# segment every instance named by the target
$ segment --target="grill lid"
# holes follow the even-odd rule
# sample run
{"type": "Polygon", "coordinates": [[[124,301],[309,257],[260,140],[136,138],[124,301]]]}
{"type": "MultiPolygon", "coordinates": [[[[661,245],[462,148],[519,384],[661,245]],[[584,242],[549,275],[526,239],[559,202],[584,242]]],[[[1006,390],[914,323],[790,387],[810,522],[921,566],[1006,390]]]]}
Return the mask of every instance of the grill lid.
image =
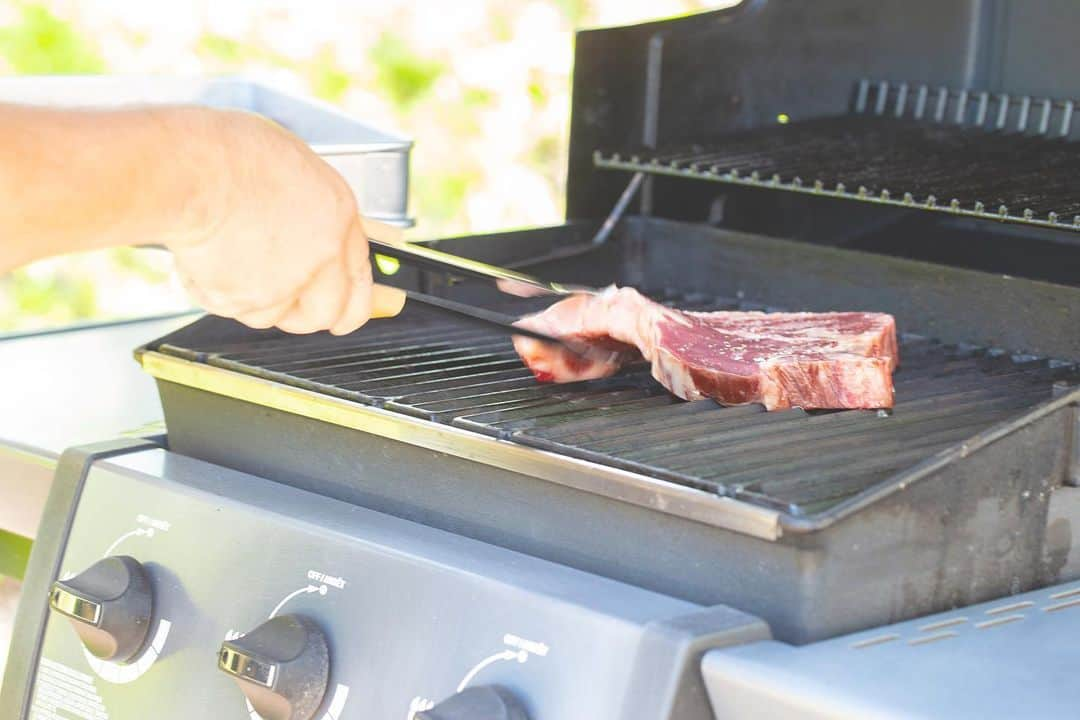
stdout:
{"type": "MultiPolygon", "coordinates": [[[[1037,242],[1037,253],[1065,256],[1060,246],[1075,247],[1080,226],[1080,200],[1070,176],[1078,161],[1075,109],[1080,93],[1075,73],[1067,72],[1079,55],[1071,33],[1080,17],[1080,4],[961,0],[945,5],[927,0],[885,0],[869,5],[858,0],[828,0],[807,4],[749,0],[727,10],[635,26],[582,32],[577,36],[566,217],[600,219],[615,202],[627,179],[615,169],[649,174],[641,194],[640,214],[712,224],[753,233],[829,245],[855,240],[865,249],[959,225],[1014,264],[1037,242]]],[[[915,249],[891,254],[1012,275],[1007,263],[973,263],[960,254],[928,253],[915,249]]],[[[1060,273],[1033,268],[1024,276],[1061,282],[1060,273]]]]}

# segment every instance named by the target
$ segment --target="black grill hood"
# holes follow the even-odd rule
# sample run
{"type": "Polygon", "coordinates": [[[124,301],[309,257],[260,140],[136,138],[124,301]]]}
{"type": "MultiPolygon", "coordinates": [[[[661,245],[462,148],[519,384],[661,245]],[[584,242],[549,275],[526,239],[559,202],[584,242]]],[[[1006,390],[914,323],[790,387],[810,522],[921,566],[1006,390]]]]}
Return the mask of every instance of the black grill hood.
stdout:
{"type": "Polygon", "coordinates": [[[649,176],[640,196],[641,212],[808,242],[849,247],[956,266],[1068,284],[1080,284],[1080,272],[1062,269],[1080,257],[1080,191],[1069,177],[1078,155],[1080,124],[1072,120],[1080,79],[1065,69],[1080,65],[1080,48],[1073,37],[1080,24],[1080,4],[1060,2],[887,0],[883,2],[749,0],[731,9],[630,27],[585,31],[577,35],[567,196],[568,219],[597,219],[608,212],[630,179],[625,170],[644,170],[649,176]],[[749,132],[776,134],[782,151],[804,123],[850,121],[853,117],[871,127],[853,126],[849,151],[791,165],[791,152],[763,153],[757,164],[709,162],[695,167],[687,148],[726,149],[749,132]],[[959,138],[962,149],[952,154],[949,143],[885,138],[867,147],[866,135],[889,120],[908,133],[959,138]],[[887,160],[899,147],[908,167],[898,168],[887,160]],[[917,176],[920,155],[937,171],[917,176]],[[670,173],[669,161],[678,155],[684,161],[670,173]]]}

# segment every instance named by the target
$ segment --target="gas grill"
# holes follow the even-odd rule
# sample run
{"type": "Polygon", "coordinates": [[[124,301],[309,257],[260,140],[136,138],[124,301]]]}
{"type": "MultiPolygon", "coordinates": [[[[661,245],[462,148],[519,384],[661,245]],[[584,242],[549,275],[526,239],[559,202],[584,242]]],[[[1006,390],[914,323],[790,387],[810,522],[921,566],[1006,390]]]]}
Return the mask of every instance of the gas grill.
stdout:
{"type": "MultiPolygon", "coordinates": [[[[175,717],[212,707],[216,717],[472,719],[913,716],[984,717],[1070,713],[1078,697],[1059,641],[1080,629],[1080,535],[1080,193],[1071,178],[1080,169],[1073,78],[1045,71],[1076,55],[1077,7],[1006,2],[749,2],[727,11],[578,34],[566,224],[432,242],[440,250],[568,283],[631,286],[670,306],[694,310],[860,310],[892,313],[902,334],[893,411],[777,411],[676,400],[639,364],[601,381],[537,384],[505,336],[419,304],[350,336],[290,336],[208,316],[138,348],[137,359],[158,384],[168,436],[72,450],[62,460],[26,587],[40,595],[22,607],[19,661],[5,682],[4,709],[44,718],[77,694],[103,717],[134,717],[154,692],[178,696],[175,717]],[[119,605],[99,588],[128,572],[128,595],[138,596],[143,571],[154,589],[142,642],[130,657],[85,629],[90,612],[119,605]],[[52,616],[38,601],[52,587],[52,616]]],[[[378,280],[515,315],[538,311],[551,300],[509,297],[477,281],[402,268],[378,280]]],[[[129,617],[139,602],[126,602],[112,616],[129,617]]]]}

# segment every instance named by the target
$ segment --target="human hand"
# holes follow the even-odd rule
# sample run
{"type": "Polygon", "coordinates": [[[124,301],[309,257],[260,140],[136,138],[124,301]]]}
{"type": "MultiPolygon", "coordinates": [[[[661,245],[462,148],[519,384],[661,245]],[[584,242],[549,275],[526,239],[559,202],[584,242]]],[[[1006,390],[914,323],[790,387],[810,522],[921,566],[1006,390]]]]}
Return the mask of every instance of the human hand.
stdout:
{"type": "Polygon", "coordinates": [[[366,239],[353,193],[340,175],[293,134],[260,117],[243,113],[215,111],[204,124],[203,136],[193,141],[218,147],[212,172],[203,172],[197,199],[189,203],[190,230],[167,240],[182,281],[194,300],[211,313],[232,317],[253,328],[277,327],[292,334],[327,330],[336,335],[350,334],[372,318],[398,315],[406,299],[402,290],[373,283],[366,239]]]}

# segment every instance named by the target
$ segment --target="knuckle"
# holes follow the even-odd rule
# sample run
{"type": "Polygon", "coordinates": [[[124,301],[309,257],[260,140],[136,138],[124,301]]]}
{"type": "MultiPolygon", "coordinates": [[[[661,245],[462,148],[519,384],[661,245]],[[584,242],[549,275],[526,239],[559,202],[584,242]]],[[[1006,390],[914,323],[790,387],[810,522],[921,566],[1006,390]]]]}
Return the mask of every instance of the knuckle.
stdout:
{"type": "Polygon", "coordinates": [[[332,197],[335,214],[338,218],[350,222],[357,216],[359,211],[355,194],[352,189],[341,175],[331,167],[327,165],[326,170],[332,190],[332,197]]]}

